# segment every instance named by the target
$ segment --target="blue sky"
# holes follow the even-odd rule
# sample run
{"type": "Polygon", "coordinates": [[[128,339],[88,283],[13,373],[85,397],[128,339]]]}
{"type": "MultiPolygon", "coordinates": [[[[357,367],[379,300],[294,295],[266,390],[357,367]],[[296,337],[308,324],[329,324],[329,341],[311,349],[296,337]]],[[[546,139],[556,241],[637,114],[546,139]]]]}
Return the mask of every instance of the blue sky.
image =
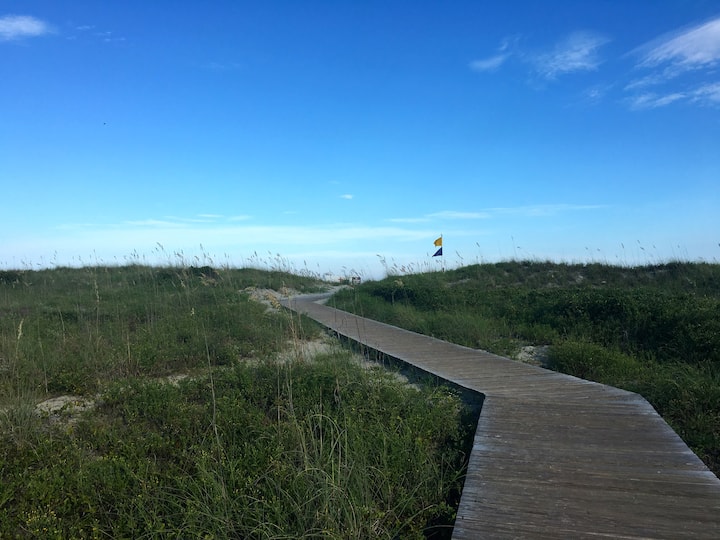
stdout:
{"type": "Polygon", "coordinates": [[[674,259],[719,261],[720,249],[720,5],[716,0],[478,1],[123,1],[3,0],[0,13],[0,267],[179,262],[239,265],[287,265],[295,269],[383,277],[386,268],[421,270],[517,258],[640,264],[674,259]],[[439,235],[443,236],[444,260],[432,256],[439,235]]]}

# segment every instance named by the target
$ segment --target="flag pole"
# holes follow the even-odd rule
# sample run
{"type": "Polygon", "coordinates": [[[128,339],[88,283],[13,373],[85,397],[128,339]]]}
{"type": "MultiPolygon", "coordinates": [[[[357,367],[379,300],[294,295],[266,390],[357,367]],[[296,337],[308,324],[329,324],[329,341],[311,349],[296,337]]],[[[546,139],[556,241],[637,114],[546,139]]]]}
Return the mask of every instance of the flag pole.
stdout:
{"type": "MultiPolygon", "coordinates": [[[[444,266],[445,264],[444,253],[442,250],[440,254],[441,268],[442,272],[446,271],[445,270],[444,266]]],[[[443,245],[443,235],[441,232],[440,238],[440,242],[441,248],[443,245]]]]}

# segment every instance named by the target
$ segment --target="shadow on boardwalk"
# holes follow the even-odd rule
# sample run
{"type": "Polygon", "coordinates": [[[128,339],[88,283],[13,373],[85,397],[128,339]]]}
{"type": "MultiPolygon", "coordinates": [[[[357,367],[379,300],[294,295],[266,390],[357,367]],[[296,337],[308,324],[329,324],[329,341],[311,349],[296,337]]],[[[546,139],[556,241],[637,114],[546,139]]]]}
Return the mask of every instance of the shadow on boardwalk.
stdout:
{"type": "Polygon", "coordinates": [[[305,314],[342,336],[484,396],[482,407],[453,534],[456,539],[533,538],[720,539],[720,482],[644,399],[636,394],[543,369],[369,320],[316,303],[323,295],[283,299],[284,306],[305,314]]]}

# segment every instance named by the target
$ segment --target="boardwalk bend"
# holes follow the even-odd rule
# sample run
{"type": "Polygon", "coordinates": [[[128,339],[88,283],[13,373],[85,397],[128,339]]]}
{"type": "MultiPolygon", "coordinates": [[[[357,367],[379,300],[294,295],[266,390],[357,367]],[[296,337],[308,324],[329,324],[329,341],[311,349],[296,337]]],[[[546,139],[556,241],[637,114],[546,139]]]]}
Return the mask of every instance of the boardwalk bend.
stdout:
{"type": "Polygon", "coordinates": [[[720,539],[720,482],[643,398],[636,394],[517,362],[481,351],[463,347],[353,315],[318,303],[323,295],[286,298],[282,304],[317,321],[345,337],[485,396],[475,437],[453,535],[457,539],[534,538],[563,539],[593,538],[642,539],[720,539]]]}

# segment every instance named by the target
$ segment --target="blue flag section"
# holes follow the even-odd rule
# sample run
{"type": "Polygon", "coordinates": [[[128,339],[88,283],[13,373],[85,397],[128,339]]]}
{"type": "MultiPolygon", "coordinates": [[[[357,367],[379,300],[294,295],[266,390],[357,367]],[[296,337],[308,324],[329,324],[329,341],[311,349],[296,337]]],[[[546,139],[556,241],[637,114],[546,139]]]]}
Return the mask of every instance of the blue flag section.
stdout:
{"type": "Polygon", "coordinates": [[[433,256],[434,257],[438,256],[442,256],[442,247],[438,249],[433,256]]]}

